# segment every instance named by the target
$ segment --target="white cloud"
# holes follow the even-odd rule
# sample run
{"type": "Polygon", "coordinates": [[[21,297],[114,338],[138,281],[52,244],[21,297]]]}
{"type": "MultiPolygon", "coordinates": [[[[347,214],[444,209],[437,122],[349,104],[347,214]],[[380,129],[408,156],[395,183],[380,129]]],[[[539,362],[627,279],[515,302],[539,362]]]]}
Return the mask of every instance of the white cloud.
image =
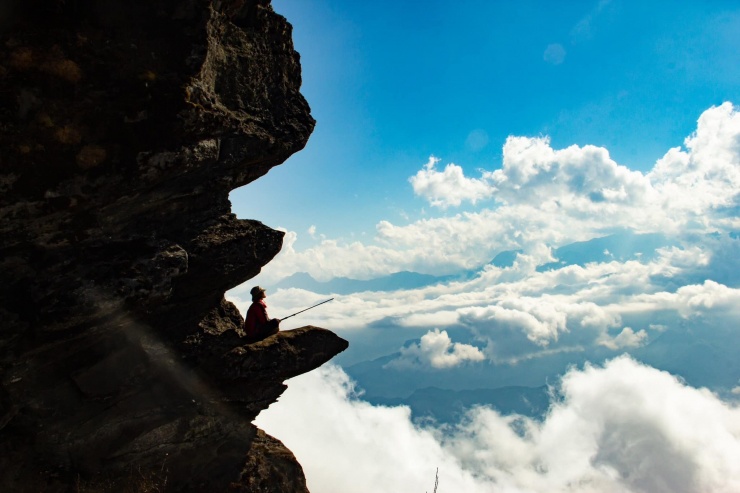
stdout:
{"type": "Polygon", "coordinates": [[[731,103],[725,103],[720,106],[708,109],[699,118],[696,132],[685,140],[686,151],[674,147],[661,159],[647,176],[658,192],[662,207],[683,218],[686,223],[731,230],[738,227],[738,218],[735,213],[730,217],[724,217],[720,214],[713,214],[725,207],[738,206],[738,195],[737,191],[740,186],[740,149],[737,144],[740,134],[740,114],[733,107],[731,103]]]}
{"type": "Polygon", "coordinates": [[[682,286],[674,293],[662,291],[651,294],[639,294],[621,303],[621,309],[623,313],[645,312],[655,312],[665,310],[674,311],[684,318],[700,315],[706,313],[727,313],[734,318],[740,315],[740,289],[731,288],[708,279],[705,283],[682,286]]]}
{"type": "Polygon", "coordinates": [[[445,330],[434,329],[421,337],[420,342],[400,349],[400,356],[387,364],[390,367],[400,368],[419,367],[423,368],[428,367],[440,369],[452,368],[468,362],[479,362],[485,359],[484,354],[475,346],[459,343],[453,343],[445,330]]]}
{"type": "Polygon", "coordinates": [[[459,206],[463,201],[468,201],[474,204],[480,200],[491,197],[493,191],[490,185],[483,179],[474,179],[466,178],[461,167],[452,163],[448,164],[441,173],[434,168],[440,160],[431,156],[425,166],[413,176],[409,180],[412,185],[415,194],[423,197],[428,200],[432,206],[444,208],[451,206],[459,206]]]}
{"type": "Polygon", "coordinates": [[[323,493],[413,491],[431,490],[434,480],[435,468],[440,467],[440,491],[457,491],[474,492],[480,483],[470,473],[461,469],[455,458],[445,453],[438,441],[431,432],[418,429],[411,422],[409,409],[404,407],[375,407],[357,399],[352,382],[337,366],[326,366],[288,381],[288,389],[275,404],[258,416],[256,424],[285,443],[297,457],[306,474],[309,490],[323,493]]]}
{"type": "Polygon", "coordinates": [[[735,312],[740,312],[740,290],[734,289],[707,279],[702,285],[689,285],[679,288],[676,294],[677,309],[685,317],[695,314],[712,310],[731,310],[735,312]]]}
{"type": "MultiPolygon", "coordinates": [[[[551,306],[539,308],[538,313],[533,313],[522,307],[510,308],[499,305],[495,305],[488,307],[475,307],[461,312],[467,322],[475,325],[492,323],[494,332],[502,328],[513,329],[523,333],[533,342],[544,346],[552,339],[557,339],[558,332],[566,330],[566,314],[551,306]]],[[[528,306],[534,309],[534,303],[528,306]]]]}
{"type": "Polygon", "coordinates": [[[635,331],[629,327],[625,327],[617,336],[612,338],[608,334],[604,334],[597,340],[597,344],[602,345],[610,349],[615,350],[627,348],[636,348],[644,345],[647,340],[648,336],[647,332],[644,330],[635,331]]]}
{"type": "Polygon", "coordinates": [[[740,491],[740,409],[723,402],[706,390],[688,387],[672,376],[622,356],[600,367],[588,366],[582,370],[573,369],[562,378],[561,397],[541,423],[521,416],[505,416],[485,407],[474,408],[460,424],[439,428],[421,428],[412,424],[407,407],[374,407],[358,399],[347,376],[337,367],[328,366],[289,381],[286,393],[256,420],[258,425],[284,442],[294,452],[306,473],[309,490],[325,492],[430,491],[435,468],[439,467],[439,491],[491,492],[606,493],[648,492],[692,493],[698,491],[725,493],[740,491]]]}
{"type": "Polygon", "coordinates": [[[531,204],[552,203],[564,212],[578,217],[576,209],[583,206],[592,211],[617,207],[627,209],[648,203],[652,197],[652,188],[648,179],[641,173],[619,165],[611,159],[606,149],[593,146],[573,146],[560,150],[554,150],[550,145],[549,138],[508,137],[504,146],[503,168],[492,172],[491,178],[497,189],[496,198],[510,204],[531,204]]]}

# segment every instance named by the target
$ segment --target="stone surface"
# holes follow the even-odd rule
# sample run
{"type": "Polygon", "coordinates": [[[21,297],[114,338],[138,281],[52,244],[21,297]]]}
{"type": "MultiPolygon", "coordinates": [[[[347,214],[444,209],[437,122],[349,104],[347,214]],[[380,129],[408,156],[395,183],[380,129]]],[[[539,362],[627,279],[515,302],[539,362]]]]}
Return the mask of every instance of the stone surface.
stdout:
{"type": "Polygon", "coordinates": [[[240,339],[242,317],[222,293],[255,275],[280,250],[283,234],[253,220],[237,219],[230,211],[228,192],[256,180],[304,146],[315,124],[300,91],[300,63],[292,44],[290,23],[273,11],[268,0],[25,0],[0,5],[0,273],[0,491],[307,491],[301,468],[281,443],[255,428],[251,421],[283,392],[285,379],[320,366],[348,344],[327,330],[311,327],[281,333],[255,344],[240,339]]]}

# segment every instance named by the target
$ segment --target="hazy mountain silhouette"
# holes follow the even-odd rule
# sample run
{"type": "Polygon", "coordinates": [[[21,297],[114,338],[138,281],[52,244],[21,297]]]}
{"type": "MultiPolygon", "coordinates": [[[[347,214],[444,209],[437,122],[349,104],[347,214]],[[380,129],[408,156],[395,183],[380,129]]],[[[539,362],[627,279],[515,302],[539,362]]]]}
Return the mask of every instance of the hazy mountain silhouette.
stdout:
{"type": "Polygon", "coordinates": [[[320,294],[349,294],[366,291],[390,291],[404,289],[414,289],[450,281],[459,277],[455,276],[436,276],[404,271],[369,280],[360,280],[343,277],[334,278],[328,281],[317,281],[307,273],[303,272],[294,274],[269,287],[274,290],[281,288],[300,288],[320,294]]]}
{"type": "Polygon", "coordinates": [[[416,417],[430,416],[440,421],[454,420],[455,413],[476,404],[488,404],[504,413],[518,413],[536,417],[547,410],[546,402],[538,397],[538,391],[546,395],[544,384],[557,384],[559,378],[572,366],[580,367],[587,361],[597,365],[624,353],[630,353],[636,360],[678,376],[693,387],[705,387],[724,396],[737,386],[737,377],[740,373],[740,360],[736,356],[739,338],[735,326],[724,324],[718,319],[709,316],[688,321],[668,315],[641,321],[636,318],[626,317],[625,324],[637,327],[653,322],[667,326],[662,333],[649,328],[650,342],[641,348],[613,350],[600,346],[591,347],[586,351],[575,353],[553,353],[529,360],[524,360],[515,365],[493,363],[488,361],[446,369],[436,369],[422,366],[398,368],[388,364],[402,355],[397,352],[348,366],[345,370],[365,393],[363,399],[379,404],[404,404],[410,406],[416,417]],[[447,402],[433,402],[437,398],[447,402]],[[437,391],[427,390],[433,386],[437,391]]]}
{"type": "Polygon", "coordinates": [[[501,252],[495,256],[491,263],[493,265],[500,268],[504,268],[513,266],[515,260],[517,255],[524,252],[521,250],[510,250],[501,252]]]}
{"type": "Polygon", "coordinates": [[[660,233],[638,234],[627,231],[586,241],[569,244],[554,250],[553,254],[557,261],[541,265],[536,270],[540,272],[560,268],[569,265],[578,265],[582,266],[588,263],[600,262],[636,260],[649,261],[657,256],[657,249],[676,244],[660,233]]]}
{"type": "Polygon", "coordinates": [[[364,399],[406,399],[419,389],[434,387],[449,389],[453,391],[463,391],[471,388],[492,389],[507,387],[525,387],[536,388],[547,384],[549,380],[565,373],[570,365],[582,365],[588,358],[592,361],[603,361],[608,355],[614,355],[613,351],[598,349],[589,358],[583,353],[555,353],[531,360],[523,361],[516,365],[502,364],[495,364],[488,361],[444,369],[437,369],[426,367],[397,367],[387,364],[399,357],[400,353],[389,354],[372,360],[364,361],[345,367],[345,371],[366,393],[364,399]]]}
{"type": "Polygon", "coordinates": [[[465,410],[477,405],[484,405],[492,407],[502,414],[520,414],[535,418],[543,418],[549,407],[550,399],[547,386],[534,387],[514,386],[496,388],[487,388],[468,390],[453,390],[429,387],[416,390],[408,398],[375,398],[363,395],[363,399],[376,405],[386,405],[390,406],[405,405],[410,406],[414,419],[432,418],[438,422],[445,423],[459,422],[460,417],[465,410]]]}
{"type": "MultiPolygon", "coordinates": [[[[657,255],[656,249],[675,244],[662,234],[637,234],[627,231],[586,241],[574,243],[555,249],[553,253],[557,261],[541,265],[536,269],[541,272],[570,265],[583,265],[593,262],[607,262],[613,260],[623,261],[632,259],[651,260],[657,255]]],[[[472,280],[481,270],[464,270],[452,275],[438,276],[407,271],[399,272],[368,280],[361,280],[343,277],[334,278],[328,281],[318,281],[309,274],[302,272],[291,275],[268,287],[271,290],[291,288],[303,289],[319,294],[337,294],[344,295],[367,291],[388,291],[414,289],[452,281],[472,280]]],[[[521,250],[509,250],[498,253],[489,264],[500,268],[511,267],[521,250]]]]}

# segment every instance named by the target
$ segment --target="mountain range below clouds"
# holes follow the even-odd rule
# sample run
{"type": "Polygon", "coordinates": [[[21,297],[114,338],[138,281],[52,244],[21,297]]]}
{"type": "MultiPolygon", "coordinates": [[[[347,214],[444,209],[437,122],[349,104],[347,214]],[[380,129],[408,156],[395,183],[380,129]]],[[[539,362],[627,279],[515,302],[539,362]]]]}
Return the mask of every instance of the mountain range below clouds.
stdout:
{"type": "MultiPolygon", "coordinates": [[[[528,409],[499,389],[541,389],[553,383],[573,366],[581,367],[588,362],[599,364],[625,352],[645,363],[679,376],[690,384],[726,394],[737,385],[740,363],[736,362],[735,349],[739,341],[736,329],[714,319],[711,312],[689,319],[676,316],[675,312],[655,311],[649,317],[625,311],[617,331],[627,326],[632,333],[643,332],[644,342],[634,347],[582,346],[576,343],[538,354],[525,355],[515,362],[496,362],[489,360],[459,365],[453,368],[437,369],[426,366],[396,367],[391,363],[400,359],[399,348],[418,346],[422,335],[433,327],[415,329],[401,326],[392,318],[379,320],[358,331],[346,334],[351,340],[350,349],[336,359],[364,392],[367,401],[379,404],[408,404],[416,417],[428,415],[444,421],[460,411],[460,405],[487,404],[499,409],[535,416],[542,411],[541,402],[522,390],[520,397],[539,403],[528,409]],[[444,399],[426,399],[428,387],[451,393],[444,399]]],[[[610,235],[568,244],[552,250],[551,255],[555,260],[535,267],[538,273],[591,264],[636,261],[636,266],[656,260],[660,250],[677,246],[678,242],[662,233],[640,234],[629,231],[620,231],[610,235]]],[[[410,272],[401,272],[369,280],[337,278],[321,283],[306,273],[295,274],[269,287],[276,290],[296,288],[324,295],[346,295],[369,292],[382,297],[384,293],[398,292],[474,279],[488,268],[484,266],[477,270],[460,271],[454,275],[439,276],[410,272]]],[[[678,273],[666,278],[655,277],[669,292],[690,281],[699,285],[707,279],[736,276],[737,259],[733,260],[733,248],[724,248],[713,260],[684,280],[678,273]],[[712,262],[724,262],[724,270],[712,262]]],[[[481,346],[464,323],[445,324],[439,320],[429,320],[446,330],[454,344],[481,346]]],[[[512,267],[522,251],[511,250],[498,253],[489,264],[499,269],[512,267]]],[[[506,332],[498,332],[494,344],[505,344],[506,332]]]]}
{"type": "MultiPolygon", "coordinates": [[[[524,387],[535,388],[554,383],[557,376],[566,372],[569,367],[583,365],[587,359],[583,352],[558,352],[537,358],[523,361],[515,365],[505,364],[495,364],[488,361],[476,364],[470,364],[442,370],[431,369],[427,367],[411,368],[399,368],[388,364],[399,357],[399,353],[390,354],[370,361],[361,362],[344,368],[347,373],[365,393],[364,398],[370,401],[398,400],[406,401],[418,390],[430,387],[435,387],[457,392],[470,391],[492,390],[508,387],[524,387]]],[[[603,349],[599,355],[602,361],[613,352],[603,349]]]]}
{"type": "MultiPolygon", "coordinates": [[[[613,260],[625,261],[638,259],[645,261],[655,258],[657,249],[674,245],[677,243],[660,233],[639,234],[629,231],[622,231],[610,235],[589,240],[568,244],[553,250],[555,261],[538,266],[536,270],[540,272],[572,265],[583,265],[594,262],[607,262],[613,260]]],[[[280,289],[295,288],[302,289],[319,294],[335,294],[344,295],[368,291],[389,291],[415,289],[447,282],[472,279],[481,269],[459,271],[452,275],[439,276],[408,271],[398,272],[388,275],[366,280],[355,279],[344,277],[336,277],[327,281],[318,281],[306,272],[299,272],[285,278],[267,287],[272,291],[280,289]]],[[[508,250],[498,253],[489,264],[501,268],[511,267],[522,250],[508,250]]]]}
{"type": "Polygon", "coordinates": [[[613,260],[622,261],[634,260],[649,261],[656,257],[658,248],[673,246],[676,242],[659,233],[638,234],[627,231],[585,241],[572,243],[561,247],[554,250],[553,255],[557,260],[537,267],[540,272],[569,265],[578,265],[582,266],[594,262],[607,262],[613,260]]]}
{"type": "Polygon", "coordinates": [[[466,411],[475,406],[488,406],[505,415],[516,414],[523,415],[539,419],[543,418],[549,407],[550,399],[548,387],[543,385],[539,387],[512,386],[489,389],[452,390],[435,387],[428,387],[416,390],[406,398],[387,398],[367,396],[363,396],[364,400],[375,405],[395,406],[406,405],[411,409],[413,419],[419,421],[430,419],[437,423],[455,423],[459,421],[466,411]]]}
{"type": "MultiPolygon", "coordinates": [[[[542,418],[550,405],[549,385],[557,387],[559,377],[574,367],[581,368],[586,364],[600,364],[620,354],[605,348],[587,352],[559,352],[520,362],[516,365],[483,363],[442,370],[426,368],[394,368],[390,363],[399,357],[399,352],[349,366],[344,369],[363,391],[363,400],[376,405],[408,405],[415,420],[430,418],[440,423],[456,422],[466,410],[479,405],[489,406],[503,414],[520,414],[536,419],[542,418]]],[[[629,351],[633,358],[677,376],[692,386],[707,388],[716,394],[732,399],[732,390],[740,373],[740,361],[736,357],[738,335],[735,327],[716,326],[708,319],[692,325],[668,331],[659,335],[646,346],[629,351]]]]}
{"type": "Polygon", "coordinates": [[[326,281],[317,281],[310,274],[303,272],[294,274],[268,287],[274,290],[288,288],[298,288],[320,294],[339,294],[343,295],[366,291],[391,291],[401,289],[414,289],[452,280],[456,276],[437,276],[404,271],[373,279],[362,280],[339,277],[326,281]]]}

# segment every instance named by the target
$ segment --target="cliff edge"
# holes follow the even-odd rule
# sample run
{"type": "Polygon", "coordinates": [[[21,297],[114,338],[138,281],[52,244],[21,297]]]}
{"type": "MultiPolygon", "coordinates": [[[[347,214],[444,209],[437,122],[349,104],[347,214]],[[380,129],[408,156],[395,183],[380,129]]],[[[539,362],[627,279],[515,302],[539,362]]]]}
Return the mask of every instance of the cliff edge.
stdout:
{"type": "Polygon", "coordinates": [[[283,234],[253,220],[238,219],[231,213],[228,192],[261,176],[304,146],[315,124],[301,92],[300,62],[292,44],[290,23],[272,10],[268,0],[10,0],[0,5],[0,266],[0,491],[200,491],[307,492],[301,467],[285,446],[250,423],[285,390],[284,380],[316,368],[347,347],[347,342],[327,330],[311,327],[282,332],[256,344],[244,344],[240,337],[241,315],[222,293],[256,275],[281,249],[283,234]]]}

